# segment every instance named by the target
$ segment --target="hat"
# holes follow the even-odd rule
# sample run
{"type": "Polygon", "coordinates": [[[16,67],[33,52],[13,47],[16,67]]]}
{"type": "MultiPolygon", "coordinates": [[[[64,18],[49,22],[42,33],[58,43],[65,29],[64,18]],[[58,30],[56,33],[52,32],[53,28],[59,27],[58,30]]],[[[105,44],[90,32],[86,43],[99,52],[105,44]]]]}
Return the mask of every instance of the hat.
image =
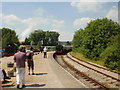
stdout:
{"type": "Polygon", "coordinates": [[[29,50],[27,50],[25,51],[30,53],[32,51],[29,50]]]}
{"type": "Polygon", "coordinates": [[[19,47],[19,51],[22,51],[23,47],[19,47]]]}

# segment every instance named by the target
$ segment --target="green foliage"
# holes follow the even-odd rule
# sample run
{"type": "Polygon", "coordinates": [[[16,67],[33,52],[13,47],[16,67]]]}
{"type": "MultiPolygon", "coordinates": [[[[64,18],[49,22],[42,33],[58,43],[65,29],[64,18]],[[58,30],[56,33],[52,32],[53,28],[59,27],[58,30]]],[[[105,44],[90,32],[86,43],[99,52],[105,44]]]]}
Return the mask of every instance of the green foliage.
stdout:
{"type": "Polygon", "coordinates": [[[104,60],[106,60],[105,65],[108,67],[113,68],[111,69],[118,67],[117,63],[119,63],[112,58],[119,58],[118,51],[119,50],[118,47],[119,46],[116,40],[116,39],[119,40],[118,37],[119,35],[120,37],[120,25],[116,22],[115,22],[110,19],[104,18],[102,19],[98,19],[94,20],[89,23],[88,24],[85,29],[81,29],[75,32],[75,34],[72,42],[73,46],[73,51],[82,52],[85,56],[85,57],[96,60],[100,60],[101,57],[104,60]],[[113,65],[110,64],[113,63],[113,65]],[[109,52],[111,53],[108,53],[109,52]],[[108,63],[109,62],[111,63],[108,63]]]}
{"type": "Polygon", "coordinates": [[[79,49],[77,48],[81,47],[82,43],[83,31],[81,28],[80,30],[76,31],[74,37],[72,41],[73,49],[71,50],[75,51],[78,51],[79,49]]]}
{"type": "Polygon", "coordinates": [[[39,41],[40,43],[43,39],[44,37],[45,39],[45,33],[41,30],[36,30],[29,35],[30,40],[34,42],[34,44],[36,44],[37,45],[39,41]]]}
{"type": "Polygon", "coordinates": [[[119,70],[120,58],[120,44],[119,46],[120,42],[119,38],[120,40],[120,35],[119,34],[111,38],[111,45],[104,50],[101,54],[100,57],[101,55],[101,59],[105,60],[105,66],[115,70],[119,70]]]}
{"type": "Polygon", "coordinates": [[[1,30],[0,28],[0,33],[2,33],[0,40],[2,43],[2,48],[4,48],[9,44],[13,44],[14,43],[19,44],[18,36],[17,36],[15,31],[7,28],[2,28],[1,30]]]}
{"type": "Polygon", "coordinates": [[[40,42],[38,42],[37,46],[40,47],[42,46],[42,43],[40,42]]]}
{"type": "Polygon", "coordinates": [[[59,33],[58,32],[48,31],[38,30],[36,30],[29,35],[29,39],[34,42],[35,45],[38,45],[40,43],[45,46],[48,45],[57,45],[58,41],[59,33]]]}
{"type": "Polygon", "coordinates": [[[30,45],[31,42],[29,38],[25,38],[25,41],[20,43],[23,45],[30,45]]]}

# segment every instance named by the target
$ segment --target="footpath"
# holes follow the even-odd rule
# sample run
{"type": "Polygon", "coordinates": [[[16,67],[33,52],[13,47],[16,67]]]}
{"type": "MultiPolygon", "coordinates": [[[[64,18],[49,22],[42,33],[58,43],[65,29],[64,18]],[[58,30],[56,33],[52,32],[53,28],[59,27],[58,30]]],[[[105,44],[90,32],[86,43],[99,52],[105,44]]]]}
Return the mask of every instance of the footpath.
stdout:
{"type": "MultiPolygon", "coordinates": [[[[26,62],[26,75],[25,79],[26,83],[26,87],[24,88],[85,88],[85,85],[78,81],[67,72],[60,66],[58,64],[53,58],[53,52],[48,52],[47,58],[43,58],[43,53],[42,53],[35,55],[34,56],[34,61],[35,71],[35,75],[28,75],[28,71],[27,64],[26,62]]],[[[13,78],[12,76],[9,83],[3,84],[3,88],[16,88],[16,77],[14,76],[13,78]]],[[[7,63],[9,62],[13,62],[13,56],[9,57],[5,57],[1,59],[0,60],[2,63],[2,67],[6,69],[7,71],[8,67],[7,69],[7,63]]]]}

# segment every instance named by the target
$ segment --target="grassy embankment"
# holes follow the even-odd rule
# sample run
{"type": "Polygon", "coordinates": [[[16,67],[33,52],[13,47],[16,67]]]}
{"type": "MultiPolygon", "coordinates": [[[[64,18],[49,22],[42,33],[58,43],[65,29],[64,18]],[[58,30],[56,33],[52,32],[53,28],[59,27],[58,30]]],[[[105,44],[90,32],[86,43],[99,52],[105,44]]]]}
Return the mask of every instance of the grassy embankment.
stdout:
{"type": "Polygon", "coordinates": [[[75,52],[71,52],[71,54],[80,59],[85,61],[89,61],[100,65],[103,66],[104,66],[104,61],[103,60],[99,60],[97,61],[86,58],[84,56],[82,53],[75,52]]]}
{"type": "MultiPolygon", "coordinates": [[[[100,65],[105,67],[104,63],[106,61],[102,60],[99,60],[97,61],[86,58],[85,57],[82,53],[75,52],[71,52],[69,53],[76,57],[80,59],[85,61],[89,61],[100,65]]],[[[120,74],[120,71],[113,70],[116,72],[120,74]]],[[[111,69],[106,67],[107,69],[111,70],[111,69]]]]}

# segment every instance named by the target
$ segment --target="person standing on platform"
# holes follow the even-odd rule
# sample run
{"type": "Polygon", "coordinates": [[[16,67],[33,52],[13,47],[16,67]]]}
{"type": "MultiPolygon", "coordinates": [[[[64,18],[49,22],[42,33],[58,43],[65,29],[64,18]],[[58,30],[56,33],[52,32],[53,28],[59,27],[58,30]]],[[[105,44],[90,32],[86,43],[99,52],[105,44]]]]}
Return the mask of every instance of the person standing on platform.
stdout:
{"type": "Polygon", "coordinates": [[[19,47],[19,51],[18,52],[14,54],[14,60],[16,68],[16,75],[17,87],[19,90],[20,86],[20,81],[22,84],[22,88],[26,87],[25,86],[25,65],[26,59],[26,55],[23,51],[23,47],[19,47]]]}
{"type": "Polygon", "coordinates": [[[42,54],[43,50],[43,47],[40,47],[40,51],[42,54]]]}
{"type": "Polygon", "coordinates": [[[34,66],[33,55],[34,55],[33,51],[33,47],[31,47],[30,50],[27,50],[26,53],[28,66],[28,75],[30,75],[30,69],[32,69],[32,75],[34,75],[34,66]]]}
{"type": "Polygon", "coordinates": [[[47,58],[47,48],[45,46],[43,50],[44,52],[44,58],[47,58]]]}

